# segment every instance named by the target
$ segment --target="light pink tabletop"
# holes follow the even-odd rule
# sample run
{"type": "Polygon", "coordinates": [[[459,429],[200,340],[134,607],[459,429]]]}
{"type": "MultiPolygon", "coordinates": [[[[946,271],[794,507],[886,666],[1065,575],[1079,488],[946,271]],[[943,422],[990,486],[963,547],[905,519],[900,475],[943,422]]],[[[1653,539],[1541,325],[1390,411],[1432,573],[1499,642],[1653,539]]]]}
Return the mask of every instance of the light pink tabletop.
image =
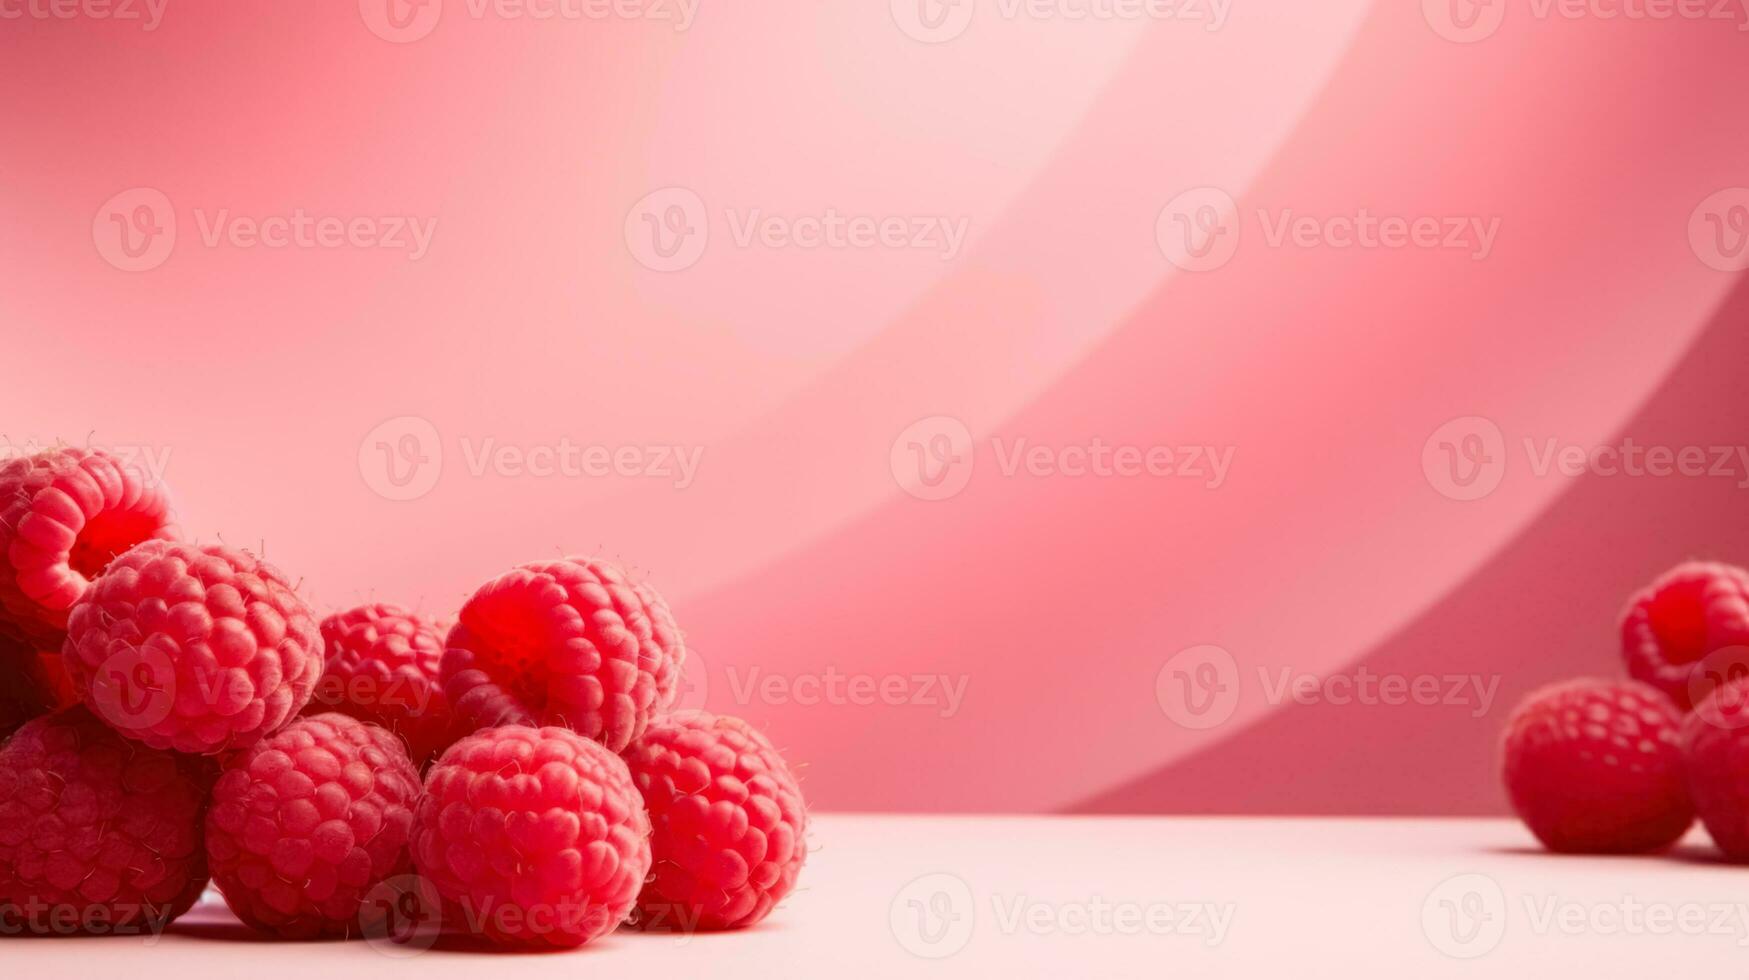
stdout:
{"type": "Polygon", "coordinates": [[[800,889],[760,927],[737,933],[682,937],[621,931],[582,951],[504,957],[440,941],[435,948],[392,956],[365,941],[295,944],[256,939],[217,900],[208,900],[157,938],[0,940],[1,977],[241,978],[249,980],[421,977],[750,977],[1047,976],[1058,977],[1547,976],[1551,970],[1586,977],[1641,976],[1749,963],[1749,870],[1717,863],[1699,829],[1672,855],[1648,858],[1579,858],[1544,855],[1517,824],[1502,820],[1359,820],[1231,818],[1006,818],[819,815],[800,889]]]}

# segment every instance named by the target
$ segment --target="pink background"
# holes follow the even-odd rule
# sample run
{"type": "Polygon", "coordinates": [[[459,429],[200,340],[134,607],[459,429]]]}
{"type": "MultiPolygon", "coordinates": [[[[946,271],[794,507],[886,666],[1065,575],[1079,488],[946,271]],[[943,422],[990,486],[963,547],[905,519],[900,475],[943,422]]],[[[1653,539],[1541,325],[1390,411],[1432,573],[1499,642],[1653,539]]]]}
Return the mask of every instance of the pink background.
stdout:
{"type": "MultiPolygon", "coordinates": [[[[1737,225],[1749,186],[1749,35],[1734,21],[1541,16],[1516,3],[1490,34],[1464,37],[1451,12],[1489,17],[1498,3],[1233,1],[1224,23],[1003,17],[998,0],[980,0],[962,34],[929,44],[905,33],[906,3],[703,3],[686,29],[654,18],[537,18],[446,0],[396,38],[380,5],[168,0],[159,23],[35,16],[0,19],[0,78],[10,93],[0,148],[0,319],[8,345],[0,429],[13,444],[94,441],[161,461],[188,533],[265,550],[323,611],[370,597],[448,615],[474,586],[513,563],[570,551],[618,557],[667,594],[697,655],[689,701],[760,722],[804,769],[809,797],[824,810],[1497,813],[1492,744],[1517,696],[1549,679],[1617,670],[1613,620],[1629,590],[1691,555],[1749,562],[1743,461],[1726,477],[1539,473],[1525,445],[1733,447],[1746,443],[1749,303],[1737,225]],[[1226,480],[1007,474],[996,445],[1212,446],[1233,453],[1226,480]],[[734,221],[759,214],[945,218],[968,229],[960,250],[777,247],[736,241],[734,221]],[[1497,221],[1489,253],[1268,241],[1279,215],[1350,215],[1497,221]],[[355,222],[407,215],[433,229],[428,250],[207,242],[203,224],[300,212],[355,222]],[[472,460],[487,439],[497,446],[680,447],[699,456],[696,478],[529,474],[472,460]],[[1269,695],[1258,675],[1349,676],[1492,679],[1491,704],[1300,704],[1269,695]],[[1218,269],[1184,271],[1155,236],[1162,210],[1193,188],[1220,188],[1238,209],[1238,249],[1218,269]],[[1221,725],[1186,727],[1159,681],[1179,651],[1206,645],[1241,692],[1221,725]],[[973,440],[959,493],[920,500],[902,432],[936,416],[954,419],[973,440]],[[1441,426],[1465,417],[1454,438],[1497,431],[1498,487],[1475,501],[1442,473],[1441,426]],[[709,234],[693,265],[666,273],[641,230],[673,205],[709,234]],[[132,272],[111,220],[143,204],[176,227],[132,272]]],[[[923,446],[961,429],[926,422],[923,446]]]]}

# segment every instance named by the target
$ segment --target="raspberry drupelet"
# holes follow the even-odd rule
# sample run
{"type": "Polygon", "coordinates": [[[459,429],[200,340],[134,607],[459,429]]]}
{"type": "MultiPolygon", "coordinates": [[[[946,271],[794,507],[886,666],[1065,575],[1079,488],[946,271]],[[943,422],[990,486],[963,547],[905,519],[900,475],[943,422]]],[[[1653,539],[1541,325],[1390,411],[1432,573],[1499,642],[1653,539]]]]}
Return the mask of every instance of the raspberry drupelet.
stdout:
{"type": "Polygon", "coordinates": [[[654,872],[639,898],[637,921],[646,928],[680,931],[734,929],[758,923],[793,889],[806,855],[806,812],[797,782],[783,759],[763,735],[741,720],[700,711],[685,711],[655,719],[641,738],[628,748],[625,758],[651,815],[654,872]]]}
{"type": "Polygon", "coordinates": [[[368,604],[332,614],[320,623],[327,667],[308,711],[337,711],[381,726],[402,737],[415,764],[423,766],[464,733],[450,711],[439,677],[444,637],[437,624],[391,604],[368,604]]]}
{"type": "Polygon", "coordinates": [[[213,774],[210,761],[149,748],[112,731],[81,706],[31,720],[0,747],[0,929],[40,934],[93,933],[144,935],[157,932],[193,905],[209,879],[202,842],[202,815],[213,774]]]}
{"type": "Polygon", "coordinates": [[[466,930],[493,943],[516,947],[563,948],[579,947],[614,929],[630,912],[651,865],[649,818],[624,762],[601,745],[565,728],[508,726],[481,730],[449,747],[432,768],[416,812],[413,849],[414,866],[442,899],[445,928],[466,930]]]}
{"type": "Polygon", "coordinates": [[[247,552],[224,547],[153,541],[136,546],[115,560],[72,609],[64,655],[69,674],[85,702],[111,727],[150,746],[195,754],[215,754],[244,747],[284,725],[308,703],[323,669],[321,643],[313,613],[278,570],[247,552]]]}
{"type": "Polygon", "coordinates": [[[363,901],[375,886],[410,869],[409,843],[415,803],[421,790],[417,771],[397,738],[379,727],[336,713],[301,717],[286,728],[244,750],[226,763],[215,785],[206,822],[206,848],[213,879],[240,920],[261,931],[291,939],[360,935],[374,910],[363,901]]]}
{"type": "Polygon", "coordinates": [[[1679,736],[1682,718],[1668,698],[1651,686],[1632,680],[1581,679],[1547,686],[1529,694],[1514,712],[1503,740],[1504,780],[1515,811],[1547,849],[1563,852],[1616,853],[1655,851],[1673,844],[1692,825],[1694,814],[1685,783],[1679,736]]]}
{"type": "Polygon", "coordinates": [[[1718,677],[1730,671],[1706,668],[1709,657],[1722,654],[1740,665],[1749,665],[1749,571],[1722,563],[1688,562],[1669,571],[1631,598],[1621,618],[1620,633],[1623,655],[1630,675],[1663,691],[1684,712],[1704,697],[1718,677]]]}
{"type": "Polygon", "coordinates": [[[1719,686],[1687,716],[1683,724],[1682,741],[1687,782],[1698,815],[1718,848],[1732,861],[1749,861],[1749,678],[1739,678],[1719,686]]]}
{"type": "Polygon", "coordinates": [[[69,611],[96,575],[118,554],[145,540],[175,537],[168,497],[162,486],[139,469],[102,449],[59,448],[0,462],[0,633],[41,645],[58,644],[67,627],[69,611]]]}
{"type": "Polygon", "coordinates": [[[631,582],[618,567],[593,559],[569,558],[525,564],[480,587],[460,610],[459,621],[448,636],[442,667],[445,691],[455,714],[470,727],[555,725],[568,727],[619,752],[642,732],[649,719],[674,699],[686,650],[667,604],[648,586],[631,582]]]}

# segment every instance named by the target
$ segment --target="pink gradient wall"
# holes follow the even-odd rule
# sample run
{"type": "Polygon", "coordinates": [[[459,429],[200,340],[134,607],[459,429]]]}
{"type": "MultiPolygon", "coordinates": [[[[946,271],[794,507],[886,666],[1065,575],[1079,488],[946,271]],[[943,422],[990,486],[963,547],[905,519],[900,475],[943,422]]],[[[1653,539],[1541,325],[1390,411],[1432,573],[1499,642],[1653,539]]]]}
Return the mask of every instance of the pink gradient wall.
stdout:
{"type": "Polygon", "coordinates": [[[1485,2],[818,2],[382,0],[329,4],[0,0],[0,78],[11,93],[0,132],[0,326],[8,343],[0,431],[17,448],[57,439],[125,448],[164,474],[189,533],[265,550],[323,609],[372,597],[448,614],[476,584],[515,562],[571,551],[616,556],[669,596],[695,654],[687,702],[755,719],[804,767],[809,796],[822,809],[1473,813],[1502,809],[1491,771],[1494,740],[1515,698],[1547,679],[1617,670],[1612,623],[1628,590],[1690,555],[1749,562],[1749,415],[1741,374],[1749,361],[1748,14],[1607,17],[1603,7],[1485,2]],[[1707,454],[1706,473],[1630,473],[1607,463],[1622,443],[1707,454]]]}

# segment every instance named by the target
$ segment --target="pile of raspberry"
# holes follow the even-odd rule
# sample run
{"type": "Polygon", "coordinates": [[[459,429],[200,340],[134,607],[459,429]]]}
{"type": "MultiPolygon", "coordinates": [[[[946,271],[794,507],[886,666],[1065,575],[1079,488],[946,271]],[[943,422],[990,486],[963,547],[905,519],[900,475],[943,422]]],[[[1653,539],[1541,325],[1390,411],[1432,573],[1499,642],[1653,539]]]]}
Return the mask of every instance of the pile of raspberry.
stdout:
{"type": "Polygon", "coordinates": [[[1620,620],[1620,641],[1629,679],[1589,678],[1556,683],[1533,692],[1516,708],[1503,738],[1503,776],[1513,809],[1543,845],[1551,851],[1577,853],[1639,853],[1665,850],[1686,835],[1698,814],[1716,846],[1729,860],[1749,861],[1749,571],[1723,563],[1689,562],[1673,568],[1630,598],[1620,620]]]}
{"type": "Polygon", "coordinates": [[[739,929],[762,921],[793,889],[806,856],[807,815],[795,775],[770,742],[740,718],[674,710],[686,646],[666,601],[607,561],[569,557],[521,565],[480,586],[448,621],[378,602],[318,617],[289,577],[245,550],[182,540],[163,487],[110,452],[60,447],[0,464],[0,934],[156,935],[195,905],[210,882],[242,923],[279,939],[355,938],[416,950],[442,940],[536,949],[579,947],[621,927],[670,931],[739,929]]]}

